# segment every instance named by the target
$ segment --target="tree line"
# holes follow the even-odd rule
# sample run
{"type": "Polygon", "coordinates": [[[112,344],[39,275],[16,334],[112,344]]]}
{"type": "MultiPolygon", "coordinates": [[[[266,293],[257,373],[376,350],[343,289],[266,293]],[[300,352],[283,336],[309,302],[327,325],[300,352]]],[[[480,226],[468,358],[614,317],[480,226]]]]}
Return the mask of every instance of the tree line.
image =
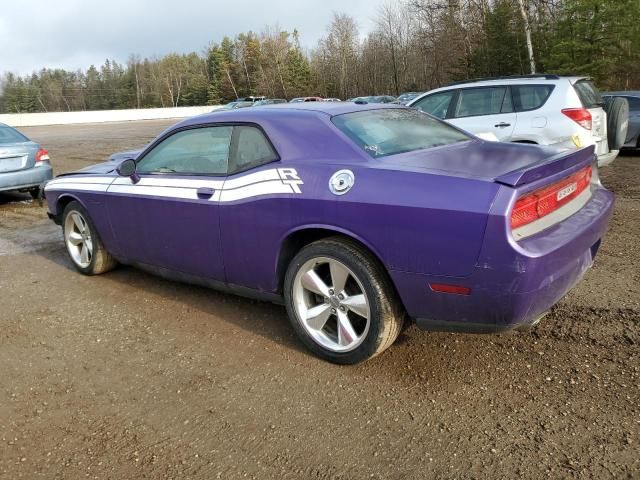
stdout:
{"type": "Polygon", "coordinates": [[[375,27],[362,38],[356,18],[336,12],[324,36],[311,50],[301,47],[298,30],[288,32],[277,27],[267,27],[261,33],[248,32],[211,44],[199,53],[169,54],[160,58],[144,58],[131,54],[126,64],[108,59],[102,66],[75,71],[46,68],[25,77],[6,72],[0,80],[0,112],[13,113],[187,106],[224,103],[246,95],[265,95],[272,98],[288,98],[310,95],[341,98],[429,90],[455,81],[480,77],[531,73],[532,68],[545,73],[591,75],[602,89],[640,89],[640,0],[405,0],[380,7],[375,17],[375,27]]]}

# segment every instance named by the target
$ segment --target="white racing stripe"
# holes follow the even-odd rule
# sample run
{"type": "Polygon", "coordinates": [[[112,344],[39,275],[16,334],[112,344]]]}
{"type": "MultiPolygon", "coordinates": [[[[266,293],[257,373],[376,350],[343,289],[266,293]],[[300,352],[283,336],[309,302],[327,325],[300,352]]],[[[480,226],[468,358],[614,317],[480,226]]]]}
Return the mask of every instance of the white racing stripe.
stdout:
{"type": "Polygon", "coordinates": [[[224,189],[221,193],[219,201],[222,202],[231,202],[264,195],[277,194],[291,194],[296,193],[293,188],[292,185],[283,183],[280,179],[273,181],[267,181],[230,190],[224,189]]]}
{"type": "Polygon", "coordinates": [[[118,185],[139,186],[144,187],[149,186],[164,187],[187,188],[194,188],[207,187],[219,190],[223,187],[225,181],[215,180],[205,180],[197,178],[190,179],[178,178],[167,178],[147,177],[141,178],[139,182],[134,185],[130,178],[126,177],[117,177],[113,183],[114,186],[118,185]]]}
{"type": "Polygon", "coordinates": [[[45,187],[45,192],[56,191],[76,191],[99,192],[107,192],[109,185],[107,184],[85,184],[81,183],[77,184],[69,182],[70,183],[57,183],[53,185],[47,184],[45,187]]]}
{"type": "Polygon", "coordinates": [[[207,180],[199,178],[175,178],[145,177],[135,184],[129,178],[108,176],[99,177],[77,176],[62,177],[46,183],[45,191],[82,191],[105,192],[135,196],[142,196],[196,200],[205,200],[215,202],[232,202],[259,196],[279,194],[302,194],[300,187],[304,182],[299,178],[296,169],[286,168],[259,171],[225,181],[217,180],[207,180]],[[197,196],[197,188],[212,188],[215,193],[209,198],[202,198],[197,196]]]}

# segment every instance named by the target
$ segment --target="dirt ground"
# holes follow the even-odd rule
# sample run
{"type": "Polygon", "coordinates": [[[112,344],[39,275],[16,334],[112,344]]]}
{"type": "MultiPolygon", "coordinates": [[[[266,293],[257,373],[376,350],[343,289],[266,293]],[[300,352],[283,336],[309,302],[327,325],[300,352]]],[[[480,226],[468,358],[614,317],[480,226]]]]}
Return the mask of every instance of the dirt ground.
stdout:
{"type": "MultiPolygon", "coordinates": [[[[410,327],[385,354],[358,366],[341,367],[322,362],[303,350],[292,334],[283,308],[160,279],[130,268],[121,268],[104,276],[86,277],[76,273],[63,247],[60,230],[45,217],[46,208],[24,195],[0,195],[0,479],[74,478],[319,479],[522,478],[640,478],[640,157],[627,154],[602,171],[603,183],[618,195],[615,214],[592,270],[534,331],[488,336],[429,333],[410,327]]],[[[57,174],[101,161],[110,153],[143,145],[172,122],[151,121],[119,124],[35,127],[21,129],[49,150],[57,174]]]]}

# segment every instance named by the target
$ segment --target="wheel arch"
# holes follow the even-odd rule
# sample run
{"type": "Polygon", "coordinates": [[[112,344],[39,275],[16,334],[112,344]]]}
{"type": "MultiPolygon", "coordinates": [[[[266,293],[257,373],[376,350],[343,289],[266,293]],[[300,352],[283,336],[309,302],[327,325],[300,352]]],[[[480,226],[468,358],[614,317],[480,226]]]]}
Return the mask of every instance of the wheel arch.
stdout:
{"type": "Polygon", "coordinates": [[[387,276],[392,287],[397,300],[406,313],[405,308],[396,286],[385,264],[379,251],[368,242],[355,233],[339,227],[324,225],[309,225],[295,228],[287,233],[281,240],[277,259],[276,268],[277,289],[278,293],[283,293],[284,281],[287,268],[290,262],[301,249],[313,242],[327,238],[334,237],[341,237],[356,244],[371,254],[378,263],[387,276]]]}
{"type": "Polygon", "coordinates": [[[67,205],[72,202],[76,201],[82,205],[86,209],[87,209],[86,205],[81,199],[74,195],[69,193],[63,193],[56,199],[55,204],[55,209],[56,211],[54,215],[56,219],[56,224],[61,224],[62,219],[62,215],[67,205]]]}

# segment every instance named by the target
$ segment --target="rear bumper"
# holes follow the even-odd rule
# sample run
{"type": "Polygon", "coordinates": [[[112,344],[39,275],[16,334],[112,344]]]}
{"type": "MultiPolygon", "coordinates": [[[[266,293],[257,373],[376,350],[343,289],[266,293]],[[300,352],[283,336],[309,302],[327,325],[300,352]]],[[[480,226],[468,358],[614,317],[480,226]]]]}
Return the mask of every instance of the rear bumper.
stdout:
{"type": "Polygon", "coordinates": [[[53,179],[53,171],[51,165],[45,165],[34,167],[29,169],[12,172],[0,173],[0,191],[18,190],[42,186],[49,180],[53,179]]]}
{"type": "Polygon", "coordinates": [[[612,150],[607,153],[603,154],[597,156],[598,160],[598,167],[601,167],[609,165],[616,159],[619,153],[619,150],[612,150]]]}
{"type": "Polygon", "coordinates": [[[418,326],[429,330],[460,331],[480,333],[496,332],[533,324],[579,282],[592,263],[606,229],[613,208],[613,194],[602,188],[597,188],[588,203],[577,213],[560,223],[538,234],[517,242],[512,239],[502,240],[504,227],[489,221],[482,252],[472,274],[465,278],[440,277],[404,272],[390,271],[392,278],[410,316],[416,319],[418,326]],[[469,287],[472,292],[468,295],[457,295],[430,291],[428,284],[433,282],[457,284],[469,287]]]}

